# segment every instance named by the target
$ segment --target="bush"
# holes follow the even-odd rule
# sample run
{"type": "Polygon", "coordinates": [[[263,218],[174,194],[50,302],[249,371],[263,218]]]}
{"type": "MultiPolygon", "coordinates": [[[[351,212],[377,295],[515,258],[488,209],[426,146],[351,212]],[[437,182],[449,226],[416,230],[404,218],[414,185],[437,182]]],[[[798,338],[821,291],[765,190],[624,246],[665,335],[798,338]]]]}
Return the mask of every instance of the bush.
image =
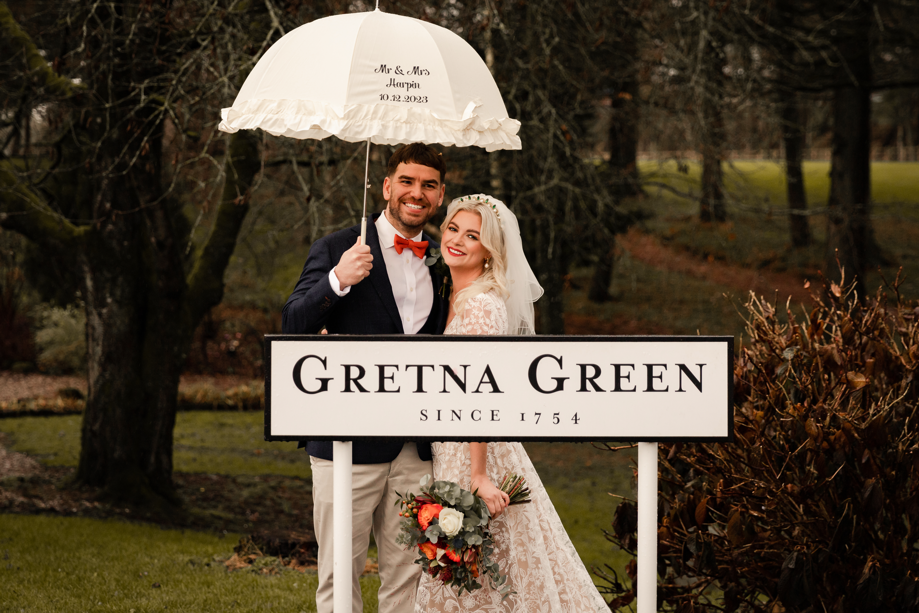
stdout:
{"type": "MultiPolygon", "coordinates": [[[[659,600],[676,611],[919,611],[919,444],[917,367],[919,360],[919,306],[891,301],[882,292],[861,304],[847,291],[834,284],[817,301],[817,306],[799,322],[786,305],[787,322],[781,320],[773,306],[753,297],[748,304],[747,333],[751,340],[735,360],[735,443],[661,445],[661,493],[658,568],[663,577],[659,600]]],[[[634,545],[634,505],[620,504],[610,540],[621,545],[634,545]]],[[[610,576],[611,591],[625,604],[635,593],[610,576]]]]}
{"type": "Polygon", "coordinates": [[[85,370],[86,358],[86,335],[85,315],[83,307],[72,306],[58,307],[43,306],[36,309],[35,317],[37,328],[35,339],[38,350],[37,362],[40,369],[53,372],[77,372],[85,370]]]}

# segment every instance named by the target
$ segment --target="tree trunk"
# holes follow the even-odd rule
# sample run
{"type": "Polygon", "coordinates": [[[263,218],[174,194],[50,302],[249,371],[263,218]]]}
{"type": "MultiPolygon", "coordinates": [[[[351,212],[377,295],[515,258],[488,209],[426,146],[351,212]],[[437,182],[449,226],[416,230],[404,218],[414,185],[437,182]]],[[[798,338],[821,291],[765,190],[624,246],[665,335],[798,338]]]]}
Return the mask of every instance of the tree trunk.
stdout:
{"type": "MultiPolygon", "coordinates": [[[[77,481],[102,488],[110,499],[161,507],[178,502],[172,482],[173,429],[175,424],[179,379],[189,351],[194,330],[210,308],[220,303],[223,292],[223,276],[248,208],[248,191],[260,167],[257,136],[246,130],[233,135],[228,146],[224,190],[210,236],[186,278],[167,207],[136,207],[146,214],[116,214],[89,237],[82,257],[87,324],[89,395],[84,413],[77,481]],[[127,245],[148,245],[143,249],[125,249],[127,245]]],[[[135,172],[124,175],[135,187],[134,191],[116,183],[112,191],[124,200],[140,195],[135,186],[142,183],[135,172]]]]}
{"type": "Polygon", "coordinates": [[[808,219],[806,212],[807,206],[803,174],[804,122],[799,101],[793,92],[788,92],[782,103],[782,127],[785,152],[787,187],[787,195],[789,210],[789,223],[792,246],[796,248],[806,247],[812,242],[808,219]]]}
{"type": "Polygon", "coordinates": [[[565,333],[564,314],[564,296],[566,283],[568,250],[558,238],[560,232],[553,228],[553,224],[564,223],[564,217],[557,210],[552,212],[554,220],[545,219],[535,223],[527,223],[528,235],[534,237],[535,255],[533,268],[538,280],[545,292],[536,304],[538,321],[537,333],[541,334],[560,335],[565,333]]]}
{"type": "Polygon", "coordinates": [[[558,253],[556,257],[546,260],[544,266],[540,268],[539,281],[544,290],[544,295],[539,301],[539,334],[548,335],[565,335],[564,310],[564,297],[566,270],[558,253]]]}
{"type": "MultiPolygon", "coordinates": [[[[172,481],[172,446],[180,366],[173,352],[177,344],[187,343],[190,334],[183,335],[177,321],[158,329],[155,321],[165,318],[166,314],[151,313],[151,288],[145,287],[150,273],[141,258],[111,248],[113,243],[126,235],[138,240],[140,233],[132,227],[139,219],[121,223],[122,228],[108,227],[91,254],[86,255],[84,294],[87,315],[88,397],[83,419],[80,459],[76,477],[82,483],[105,488],[108,498],[139,504],[157,504],[162,500],[177,503],[172,481]],[[119,259],[118,267],[94,261],[107,256],[119,259]]],[[[167,312],[175,312],[175,305],[155,300],[167,312]]]]}
{"type": "Polygon", "coordinates": [[[722,105],[724,93],[724,75],[722,71],[725,61],[724,52],[722,46],[710,40],[706,44],[706,55],[705,59],[708,75],[705,89],[702,93],[702,123],[701,128],[703,161],[702,166],[700,212],[700,222],[722,222],[727,220],[723,182],[722,162],[725,139],[722,105]]]}
{"type": "Polygon", "coordinates": [[[638,129],[639,121],[637,59],[640,54],[636,34],[641,25],[624,10],[622,17],[626,22],[620,29],[619,43],[611,59],[613,76],[611,86],[613,93],[610,122],[608,133],[608,146],[610,154],[611,184],[611,193],[617,200],[626,197],[643,195],[637,165],[638,129]]]}
{"type": "Polygon", "coordinates": [[[714,145],[708,145],[703,148],[702,185],[702,195],[700,203],[700,221],[705,222],[722,222],[727,220],[725,205],[720,148],[714,145]]]}
{"type": "Polygon", "coordinates": [[[856,280],[856,288],[860,297],[865,296],[864,273],[869,262],[869,250],[874,243],[870,222],[870,153],[871,139],[870,116],[871,109],[870,98],[871,70],[869,54],[865,50],[869,44],[867,22],[853,19],[854,37],[849,40],[850,54],[846,60],[851,82],[836,89],[834,100],[834,116],[827,239],[826,273],[829,278],[839,278],[839,268],[844,269],[846,281],[856,280]]]}
{"type": "Polygon", "coordinates": [[[210,233],[200,251],[186,259],[183,249],[190,237],[182,219],[182,207],[163,174],[164,108],[182,101],[169,101],[162,88],[172,86],[174,75],[166,73],[176,62],[174,36],[186,47],[187,30],[169,29],[168,2],[142,6],[115,1],[92,8],[93,24],[80,38],[92,76],[81,84],[92,93],[69,99],[72,81],[57,76],[25,34],[11,25],[4,3],[0,2],[0,30],[19,38],[33,65],[30,75],[47,81],[79,120],[66,128],[59,151],[65,169],[45,185],[51,193],[50,202],[9,167],[0,164],[0,225],[18,231],[53,257],[73,261],[80,271],[87,324],[88,397],[83,419],[77,481],[102,488],[108,498],[144,506],[153,511],[178,502],[172,482],[173,435],[179,378],[197,323],[222,298],[224,274],[248,209],[249,191],[260,165],[257,136],[246,130],[229,137],[225,165],[225,184],[210,233]],[[56,215],[45,214],[56,205],[63,205],[56,215]]]}
{"type": "Polygon", "coordinates": [[[138,76],[123,62],[124,71],[114,70],[111,95],[128,103],[113,106],[111,112],[124,126],[97,135],[103,144],[99,167],[114,170],[101,175],[94,210],[97,225],[83,244],[83,289],[87,315],[88,399],[84,415],[77,480],[104,488],[107,498],[149,505],[178,502],[172,483],[172,446],[179,376],[192,332],[183,326],[182,305],[187,289],[181,256],[169,221],[174,202],[165,196],[161,170],[163,131],[162,117],[153,106],[131,102],[130,82],[138,76]],[[146,126],[144,139],[137,139],[132,123],[146,126]]]}
{"type": "Polygon", "coordinates": [[[609,288],[612,281],[615,265],[615,249],[611,248],[605,255],[599,257],[592,276],[587,296],[590,301],[597,303],[609,302],[612,298],[609,292],[609,288]]]}

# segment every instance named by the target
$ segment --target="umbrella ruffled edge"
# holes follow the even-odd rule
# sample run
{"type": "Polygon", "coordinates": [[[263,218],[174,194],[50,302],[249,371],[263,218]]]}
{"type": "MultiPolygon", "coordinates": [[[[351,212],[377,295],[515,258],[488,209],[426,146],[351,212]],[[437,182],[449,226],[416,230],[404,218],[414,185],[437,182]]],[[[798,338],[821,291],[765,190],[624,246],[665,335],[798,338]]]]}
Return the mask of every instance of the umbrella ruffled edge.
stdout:
{"type": "Polygon", "coordinates": [[[249,100],[221,111],[220,131],[234,133],[239,130],[259,128],[275,136],[283,136],[300,139],[321,139],[333,135],[349,142],[365,141],[369,138],[376,144],[393,145],[414,142],[462,147],[478,146],[490,151],[505,149],[517,150],[523,148],[518,134],[520,122],[510,118],[488,118],[473,114],[468,118],[457,120],[440,118],[426,109],[415,107],[399,107],[392,105],[350,105],[341,107],[301,100],[249,100]]]}

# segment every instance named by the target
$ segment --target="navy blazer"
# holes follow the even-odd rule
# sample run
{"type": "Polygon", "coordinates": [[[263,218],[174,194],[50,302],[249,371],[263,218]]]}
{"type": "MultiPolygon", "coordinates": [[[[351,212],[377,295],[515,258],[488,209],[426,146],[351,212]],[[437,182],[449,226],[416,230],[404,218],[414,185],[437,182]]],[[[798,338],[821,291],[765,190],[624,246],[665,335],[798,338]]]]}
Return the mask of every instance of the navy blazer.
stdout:
{"type": "MultiPolygon", "coordinates": [[[[282,311],[282,332],[286,334],[317,334],[324,327],[332,334],[403,334],[403,327],[384,262],[375,223],[379,213],[368,220],[366,240],[373,257],[373,266],[368,277],[352,287],[347,295],[340,297],[333,291],[329,282],[329,273],[340,260],[343,254],[355,244],[360,234],[360,225],[341,230],[315,241],[312,245],[301,276],[282,311]]],[[[404,441],[380,441],[376,442],[354,442],[352,447],[354,464],[370,464],[390,462],[396,458],[403,446],[404,441]]],[[[419,334],[442,334],[445,328],[449,304],[439,293],[444,278],[431,267],[430,271],[434,294],[431,312],[419,334]]],[[[308,441],[305,445],[310,456],[332,460],[332,442],[308,441]]],[[[418,443],[418,453],[422,460],[431,460],[430,444],[418,443]]],[[[428,250],[440,246],[429,236],[423,233],[423,240],[429,241],[428,250]]]]}

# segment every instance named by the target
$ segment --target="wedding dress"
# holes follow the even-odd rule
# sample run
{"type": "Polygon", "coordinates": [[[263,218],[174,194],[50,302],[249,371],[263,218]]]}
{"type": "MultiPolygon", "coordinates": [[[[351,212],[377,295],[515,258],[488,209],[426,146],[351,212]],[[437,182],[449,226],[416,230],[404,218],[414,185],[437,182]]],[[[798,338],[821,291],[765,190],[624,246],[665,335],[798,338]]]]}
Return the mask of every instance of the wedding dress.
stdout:
{"type": "MultiPolygon", "coordinates": [[[[438,611],[453,613],[588,613],[609,611],[569,538],[522,444],[514,442],[489,442],[485,469],[490,480],[497,485],[503,476],[511,473],[524,476],[531,493],[532,503],[511,506],[490,523],[495,549],[494,557],[514,593],[502,601],[499,593],[482,577],[483,589],[457,597],[457,590],[422,573],[415,606],[415,613],[438,611]]],[[[506,335],[508,322],[504,301],[492,291],[468,299],[462,317],[456,315],[447,328],[444,334],[506,335]]],[[[471,473],[469,443],[444,442],[432,444],[434,478],[458,483],[463,489],[470,489],[471,473]]]]}

